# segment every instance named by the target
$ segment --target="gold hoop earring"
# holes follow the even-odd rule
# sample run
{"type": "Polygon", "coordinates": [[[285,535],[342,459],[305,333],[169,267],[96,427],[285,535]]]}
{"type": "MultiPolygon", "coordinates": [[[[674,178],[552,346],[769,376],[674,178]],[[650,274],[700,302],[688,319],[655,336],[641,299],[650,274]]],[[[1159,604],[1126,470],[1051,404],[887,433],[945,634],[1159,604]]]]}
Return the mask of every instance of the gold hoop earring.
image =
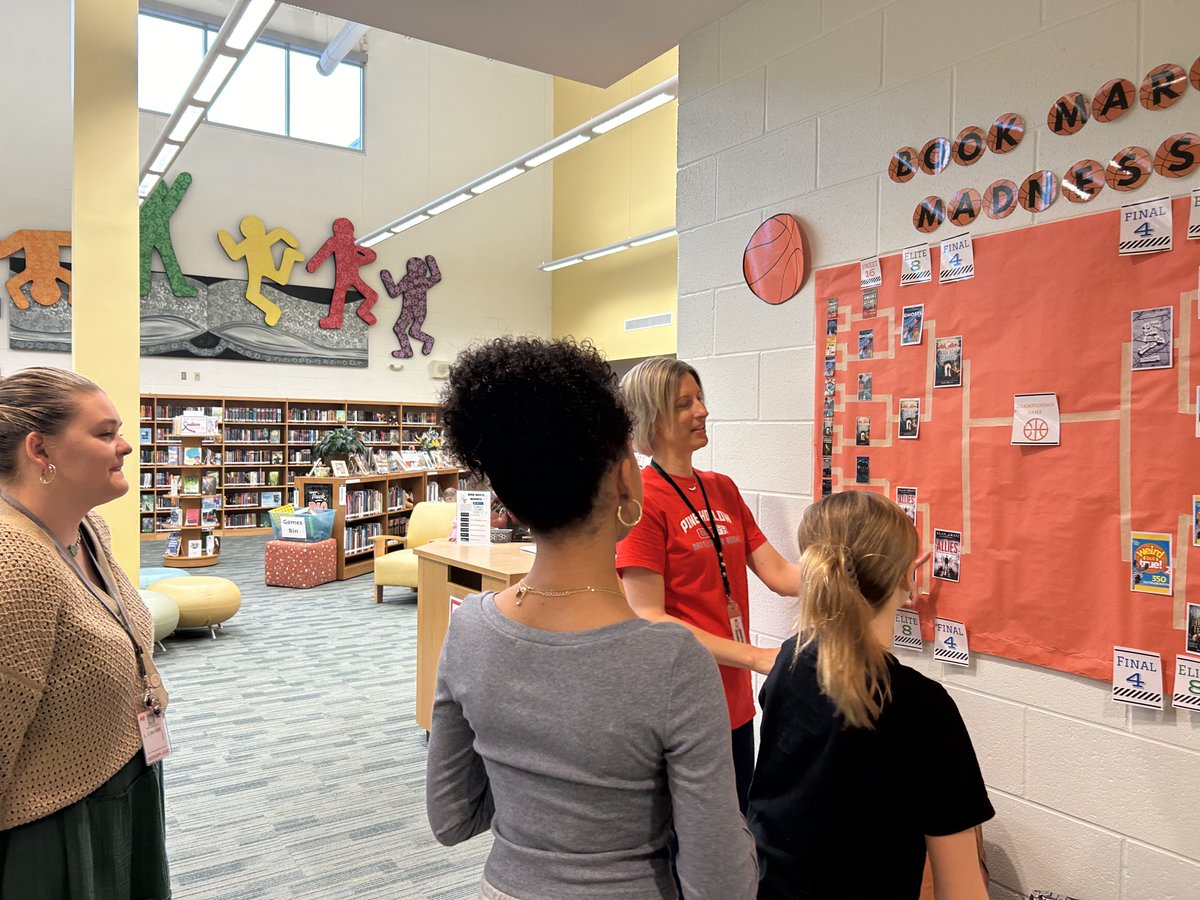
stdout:
{"type": "Polygon", "coordinates": [[[616,509],[616,517],[621,525],[628,528],[632,528],[639,524],[642,519],[644,510],[641,501],[632,498],[631,502],[638,504],[638,512],[635,519],[631,522],[626,520],[622,515],[622,503],[616,509]]]}
{"type": "Polygon", "coordinates": [[[53,463],[49,463],[38,475],[39,482],[44,485],[48,485],[52,483],[56,476],[56,467],[53,463]]]}

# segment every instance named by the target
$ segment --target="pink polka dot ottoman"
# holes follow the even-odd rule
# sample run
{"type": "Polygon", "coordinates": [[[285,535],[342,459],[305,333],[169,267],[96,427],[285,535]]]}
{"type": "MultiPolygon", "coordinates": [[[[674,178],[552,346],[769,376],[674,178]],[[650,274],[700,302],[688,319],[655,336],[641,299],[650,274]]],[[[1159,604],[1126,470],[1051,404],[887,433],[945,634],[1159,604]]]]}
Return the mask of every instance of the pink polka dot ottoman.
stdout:
{"type": "Polygon", "coordinates": [[[331,538],[323,541],[310,543],[295,541],[271,540],[266,544],[265,559],[265,585],[298,588],[309,588],[336,580],[336,540],[331,538]]]}

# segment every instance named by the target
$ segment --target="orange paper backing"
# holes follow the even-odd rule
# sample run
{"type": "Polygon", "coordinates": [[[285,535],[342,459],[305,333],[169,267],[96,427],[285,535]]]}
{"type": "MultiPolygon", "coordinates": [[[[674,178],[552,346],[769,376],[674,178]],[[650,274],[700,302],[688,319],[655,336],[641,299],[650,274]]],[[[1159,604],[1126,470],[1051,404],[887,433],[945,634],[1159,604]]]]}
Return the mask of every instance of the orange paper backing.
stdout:
{"type": "MultiPolygon", "coordinates": [[[[1106,680],[1111,679],[1114,644],[1160,652],[1167,668],[1185,647],[1186,600],[1200,601],[1198,561],[1191,534],[1191,497],[1200,493],[1200,439],[1195,437],[1197,289],[1200,241],[1187,241],[1189,197],[1173,203],[1173,251],[1143,256],[1117,256],[1119,210],[975,239],[975,278],[938,286],[939,248],[931,245],[933,282],[900,287],[901,254],[883,257],[877,316],[863,320],[858,263],[816,272],[817,411],[822,409],[827,298],[839,297],[833,448],[833,489],[877,490],[894,500],[897,485],[918,487],[918,528],[924,548],[931,547],[934,528],[963,531],[961,582],[932,581],[927,564],[920,583],[929,596],[919,607],[925,640],[932,640],[934,615],[966,622],[971,650],[1106,680]],[[1130,371],[1131,310],[1173,305],[1175,345],[1173,369],[1130,371]],[[1174,596],[1166,597],[1130,591],[1130,531],[1173,534],[1174,596]],[[1014,393],[1056,392],[1062,418],[1061,447],[1026,447],[1010,445],[1014,393]],[[963,336],[963,387],[933,389],[934,338],[963,336]],[[897,440],[898,399],[922,397],[919,440],[897,440]],[[925,305],[925,331],[920,346],[900,347],[901,307],[925,305]],[[857,333],[866,327],[875,329],[875,359],[858,360],[857,333]],[[871,446],[855,446],[857,416],[871,416],[871,446]],[[870,456],[870,485],[855,485],[855,456],[870,456]],[[873,375],[873,400],[857,401],[857,374],[873,375]]],[[[814,496],[821,496],[821,421],[817,421],[814,496]]]]}

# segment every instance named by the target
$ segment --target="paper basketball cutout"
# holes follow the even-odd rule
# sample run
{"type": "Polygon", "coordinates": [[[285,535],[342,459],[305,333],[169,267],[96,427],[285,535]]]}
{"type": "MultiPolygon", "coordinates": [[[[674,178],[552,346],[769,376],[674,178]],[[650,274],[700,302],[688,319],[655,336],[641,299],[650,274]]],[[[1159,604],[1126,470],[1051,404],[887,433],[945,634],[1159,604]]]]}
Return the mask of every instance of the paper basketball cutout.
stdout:
{"type": "Polygon", "coordinates": [[[1186,132],[1173,135],[1164,140],[1158,149],[1154,161],[1155,171],[1161,176],[1178,178],[1191,174],[1200,164],[1200,136],[1186,132]]]}
{"type": "Polygon", "coordinates": [[[1188,85],[1188,74],[1178,65],[1168,63],[1157,66],[1148,73],[1142,83],[1139,93],[1139,100],[1142,106],[1149,110],[1162,110],[1174,105],[1188,85]]]}
{"type": "Polygon", "coordinates": [[[1107,184],[1111,189],[1121,191],[1132,191],[1142,186],[1152,173],[1152,162],[1149,152],[1144,148],[1137,146],[1129,146],[1118,152],[1107,164],[1105,174],[1107,184]]]}
{"type": "Polygon", "coordinates": [[[753,233],[743,254],[743,273],[746,284],[755,295],[769,304],[776,305],[785,302],[797,293],[806,279],[808,267],[808,248],[805,234],[798,221],[791,214],[783,213],[768,218],[753,233]]]}

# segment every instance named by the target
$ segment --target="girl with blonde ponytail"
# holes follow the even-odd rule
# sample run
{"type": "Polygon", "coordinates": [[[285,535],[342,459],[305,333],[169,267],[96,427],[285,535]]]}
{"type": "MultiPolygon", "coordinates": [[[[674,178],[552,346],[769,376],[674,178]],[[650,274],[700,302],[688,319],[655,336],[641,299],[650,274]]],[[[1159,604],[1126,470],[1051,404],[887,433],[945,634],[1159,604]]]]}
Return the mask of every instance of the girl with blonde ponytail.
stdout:
{"type": "Polygon", "coordinates": [[[746,818],[759,846],[759,898],[919,897],[926,852],[932,863],[937,900],[985,900],[987,892],[979,869],[974,827],[994,815],[967,731],[954,703],[941,685],[902,665],[890,653],[895,612],[911,596],[913,571],[924,562],[915,528],[900,507],[875,493],[848,491],[828,496],[805,511],[798,534],[803,579],[797,635],[785,642],[761,693],[761,743],[746,818]]]}

